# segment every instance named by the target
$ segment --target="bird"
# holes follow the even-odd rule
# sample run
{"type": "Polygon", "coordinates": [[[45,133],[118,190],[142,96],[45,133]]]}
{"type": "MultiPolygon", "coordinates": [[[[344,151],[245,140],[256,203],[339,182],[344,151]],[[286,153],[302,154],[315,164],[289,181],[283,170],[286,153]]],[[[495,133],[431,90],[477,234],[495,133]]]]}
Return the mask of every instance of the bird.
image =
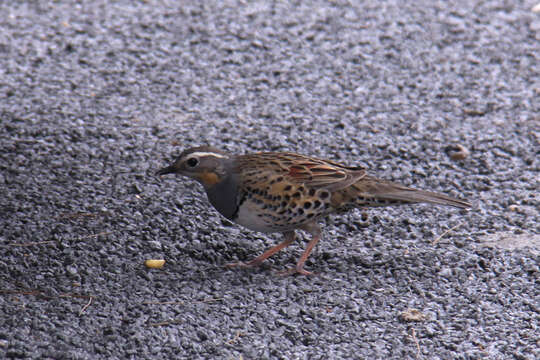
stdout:
{"type": "Polygon", "coordinates": [[[266,233],[283,233],[283,241],[250,261],[231,263],[227,267],[252,267],[260,265],[266,259],[293,243],[295,239],[295,230],[302,230],[310,234],[311,238],[295,267],[282,273],[291,274],[311,275],[312,273],[304,268],[305,263],[313,249],[323,236],[318,221],[330,214],[346,212],[355,208],[359,208],[421,203],[451,206],[464,209],[472,207],[469,202],[438,193],[415,189],[369,175],[366,168],[346,166],[334,161],[321,159],[290,152],[261,152],[236,155],[208,146],[200,146],[187,149],[180,154],[171,164],[157,171],[155,175],[178,174],[196,180],[203,186],[209,201],[218,212],[227,219],[251,230],[266,233]]]}

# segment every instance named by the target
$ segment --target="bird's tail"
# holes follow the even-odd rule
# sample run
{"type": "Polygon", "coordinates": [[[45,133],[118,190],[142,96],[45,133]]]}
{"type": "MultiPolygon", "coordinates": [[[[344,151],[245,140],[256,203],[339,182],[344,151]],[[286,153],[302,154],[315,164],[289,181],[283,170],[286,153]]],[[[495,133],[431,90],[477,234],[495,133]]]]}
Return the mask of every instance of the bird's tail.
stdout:
{"type": "Polygon", "coordinates": [[[343,190],[342,194],[344,202],[348,203],[348,207],[352,206],[356,207],[371,206],[381,206],[420,203],[430,203],[440,205],[451,206],[459,208],[470,208],[471,204],[466,201],[462,200],[438,193],[410,188],[396,183],[367,176],[365,176],[356,183],[343,190]]]}

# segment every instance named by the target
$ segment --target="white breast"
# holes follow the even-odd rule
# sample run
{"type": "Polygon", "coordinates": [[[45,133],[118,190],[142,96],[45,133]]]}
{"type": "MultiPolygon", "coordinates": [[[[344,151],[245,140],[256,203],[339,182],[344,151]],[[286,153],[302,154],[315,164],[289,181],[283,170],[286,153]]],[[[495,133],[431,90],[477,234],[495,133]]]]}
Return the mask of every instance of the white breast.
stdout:
{"type": "Polygon", "coordinates": [[[273,228],[267,224],[264,217],[260,217],[257,215],[261,213],[261,210],[258,205],[253,202],[247,199],[240,207],[238,211],[237,216],[234,220],[237,223],[251,230],[268,233],[280,231],[279,229],[273,228]]]}

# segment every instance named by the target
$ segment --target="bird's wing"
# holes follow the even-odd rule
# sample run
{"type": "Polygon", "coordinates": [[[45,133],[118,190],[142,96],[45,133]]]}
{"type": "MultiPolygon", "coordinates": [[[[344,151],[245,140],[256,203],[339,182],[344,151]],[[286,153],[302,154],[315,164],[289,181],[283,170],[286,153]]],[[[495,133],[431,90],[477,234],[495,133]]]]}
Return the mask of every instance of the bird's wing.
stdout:
{"type": "Polygon", "coordinates": [[[292,153],[284,153],[261,153],[242,155],[237,158],[239,166],[237,168],[244,178],[253,178],[268,179],[278,176],[283,176],[284,180],[292,183],[299,184],[314,188],[322,188],[331,191],[339,190],[347,187],[355,183],[366,175],[366,171],[362,168],[358,167],[347,167],[329,160],[324,160],[292,153]]]}

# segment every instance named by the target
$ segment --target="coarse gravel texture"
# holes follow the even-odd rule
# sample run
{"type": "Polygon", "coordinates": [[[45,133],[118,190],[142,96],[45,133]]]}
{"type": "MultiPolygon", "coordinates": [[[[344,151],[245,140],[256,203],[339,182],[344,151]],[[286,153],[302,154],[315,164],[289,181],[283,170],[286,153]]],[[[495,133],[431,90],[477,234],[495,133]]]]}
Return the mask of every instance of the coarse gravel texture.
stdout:
{"type": "Polygon", "coordinates": [[[249,1],[58,1],[0,1],[0,358],[155,359],[540,359],[540,200],[540,14],[532,11],[535,1],[249,1]],[[318,275],[280,277],[277,272],[295,264],[306,240],[277,254],[258,269],[226,269],[226,262],[248,260],[280,241],[280,236],[255,233],[225,221],[208,204],[200,186],[191,180],[171,177],[160,180],[152,174],[187,147],[208,144],[233,152],[289,150],[367,167],[377,176],[471,200],[474,205],[470,211],[424,205],[356,211],[324,221],[324,237],[305,266],[318,275]],[[164,269],[145,269],[144,259],[165,258],[164,269]],[[464,159],[451,159],[458,144],[470,151],[464,159]]]}

